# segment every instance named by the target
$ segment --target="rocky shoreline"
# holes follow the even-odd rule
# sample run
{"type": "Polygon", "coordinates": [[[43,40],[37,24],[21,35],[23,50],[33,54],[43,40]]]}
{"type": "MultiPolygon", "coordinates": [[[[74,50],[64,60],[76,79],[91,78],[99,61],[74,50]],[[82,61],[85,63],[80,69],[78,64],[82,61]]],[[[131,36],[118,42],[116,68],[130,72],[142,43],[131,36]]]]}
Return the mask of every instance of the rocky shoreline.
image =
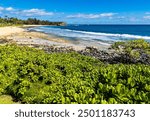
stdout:
{"type": "Polygon", "coordinates": [[[61,47],[49,46],[45,46],[42,48],[45,52],[50,53],[55,53],[53,52],[58,53],[62,52],[65,53],[76,52],[82,55],[93,57],[100,60],[101,61],[105,63],[114,64],[120,64],[118,63],[127,64],[136,64],[138,63],[143,64],[150,65],[150,56],[147,54],[143,52],[141,51],[143,50],[140,51],[141,53],[139,57],[137,58],[133,57],[126,53],[122,52],[116,52],[116,51],[112,49],[106,50],[108,51],[104,50],[98,50],[97,48],[91,47],[86,47],[85,49],[81,50],[78,51],[74,49],[71,47],[61,47]]]}
{"type": "MultiPolygon", "coordinates": [[[[150,55],[145,53],[142,49],[140,51],[139,49],[140,55],[141,56],[134,58],[136,57],[133,57],[129,54],[125,52],[119,52],[111,48],[107,49],[108,50],[99,49],[92,47],[88,47],[77,49],[72,46],[62,46],[48,45],[36,44],[32,43],[28,44],[21,44],[21,43],[17,45],[24,46],[29,46],[35,48],[41,49],[48,53],[65,53],[76,52],[82,55],[89,56],[97,59],[105,63],[114,64],[120,64],[118,63],[127,64],[143,64],[150,65],[150,55]]],[[[1,39],[0,42],[2,45],[5,44],[13,44],[8,41],[1,39]]],[[[15,44],[17,44],[16,42],[15,44]]]]}

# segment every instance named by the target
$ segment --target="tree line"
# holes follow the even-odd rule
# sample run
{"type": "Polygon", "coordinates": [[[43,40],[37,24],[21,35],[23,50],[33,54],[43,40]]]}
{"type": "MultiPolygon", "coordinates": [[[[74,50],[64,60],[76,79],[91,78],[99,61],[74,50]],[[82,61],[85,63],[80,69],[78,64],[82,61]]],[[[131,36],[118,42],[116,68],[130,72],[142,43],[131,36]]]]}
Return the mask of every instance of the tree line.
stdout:
{"type": "Polygon", "coordinates": [[[1,27],[3,25],[54,25],[59,26],[67,24],[63,22],[53,22],[46,20],[41,20],[34,18],[29,18],[25,20],[19,19],[18,18],[5,16],[6,17],[0,17],[0,23],[1,27]]]}

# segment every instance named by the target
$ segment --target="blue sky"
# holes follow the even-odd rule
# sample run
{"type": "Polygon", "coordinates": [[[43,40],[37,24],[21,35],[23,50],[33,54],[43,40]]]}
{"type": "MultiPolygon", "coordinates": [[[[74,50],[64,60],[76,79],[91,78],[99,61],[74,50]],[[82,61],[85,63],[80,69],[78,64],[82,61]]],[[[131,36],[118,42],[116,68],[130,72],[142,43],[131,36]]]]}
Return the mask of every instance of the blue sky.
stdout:
{"type": "Polygon", "coordinates": [[[64,21],[68,23],[79,24],[150,24],[150,0],[0,0],[0,16],[4,16],[7,15],[12,17],[16,17],[24,19],[31,17],[35,17],[39,19],[41,19],[53,21],[64,21]]]}

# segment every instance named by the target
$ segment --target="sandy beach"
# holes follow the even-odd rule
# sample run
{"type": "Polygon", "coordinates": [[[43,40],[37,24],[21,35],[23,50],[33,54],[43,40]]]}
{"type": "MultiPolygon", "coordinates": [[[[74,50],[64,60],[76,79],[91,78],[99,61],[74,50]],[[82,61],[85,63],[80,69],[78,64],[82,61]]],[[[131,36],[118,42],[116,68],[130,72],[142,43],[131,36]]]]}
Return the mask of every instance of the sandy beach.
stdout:
{"type": "MultiPolygon", "coordinates": [[[[1,27],[0,30],[0,40],[4,40],[3,41],[4,44],[6,40],[6,43],[15,43],[21,45],[26,45],[31,46],[35,45],[40,46],[48,46],[65,47],[71,47],[75,49],[76,50],[81,50],[85,48],[87,46],[83,44],[85,43],[76,44],[78,43],[73,43],[72,41],[66,40],[62,38],[57,37],[52,35],[49,35],[44,33],[38,32],[28,31],[28,28],[32,27],[41,26],[39,25],[26,25],[22,27],[12,27],[14,26],[6,27],[1,27]]],[[[102,45],[101,48],[102,49],[107,49],[108,47],[102,45]]]]}
{"type": "Polygon", "coordinates": [[[8,27],[0,27],[0,37],[2,37],[13,34],[18,33],[26,31],[25,30],[19,27],[15,27],[12,26],[8,27]]]}

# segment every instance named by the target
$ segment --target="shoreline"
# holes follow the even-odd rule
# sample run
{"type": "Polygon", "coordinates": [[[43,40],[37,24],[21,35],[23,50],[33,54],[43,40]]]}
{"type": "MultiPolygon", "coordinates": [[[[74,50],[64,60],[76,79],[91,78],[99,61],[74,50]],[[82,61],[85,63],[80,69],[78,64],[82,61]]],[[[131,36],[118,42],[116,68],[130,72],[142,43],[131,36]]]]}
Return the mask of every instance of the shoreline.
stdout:
{"type": "MultiPolygon", "coordinates": [[[[34,45],[41,46],[47,46],[64,47],[71,47],[76,50],[82,50],[86,48],[87,47],[85,43],[81,42],[82,43],[77,43],[70,40],[65,39],[57,36],[44,33],[35,31],[28,31],[27,28],[37,27],[40,26],[44,26],[42,25],[24,25],[22,26],[16,26],[1,27],[0,30],[0,43],[2,43],[1,41],[3,40],[4,43],[15,43],[19,45],[25,45],[30,46],[34,45]]],[[[107,50],[109,46],[103,45],[98,45],[100,46],[99,49],[102,50],[107,50]]],[[[91,47],[93,47],[92,45],[91,47]]]]}

